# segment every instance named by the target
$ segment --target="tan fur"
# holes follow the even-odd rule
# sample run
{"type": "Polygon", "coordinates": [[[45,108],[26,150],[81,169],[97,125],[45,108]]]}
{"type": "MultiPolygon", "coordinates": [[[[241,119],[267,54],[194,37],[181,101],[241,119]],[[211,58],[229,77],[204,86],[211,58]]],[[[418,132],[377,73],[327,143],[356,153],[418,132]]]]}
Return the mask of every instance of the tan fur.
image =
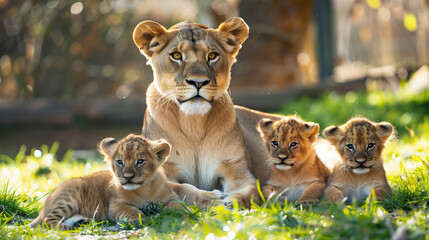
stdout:
{"type": "MultiPolygon", "coordinates": [[[[216,192],[206,192],[198,197],[199,189],[210,191],[214,189],[222,189],[229,197],[237,199],[244,206],[250,206],[251,195],[256,195],[255,178],[251,172],[253,161],[257,163],[262,158],[267,158],[268,154],[256,129],[257,122],[262,118],[270,115],[239,107],[234,108],[232,101],[227,91],[230,81],[230,72],[236,56],[248,34],[248,27],[241,18],[232,18],[221,24],[216,30],[197,23],[180,23],[168,29],[152,21],[144,21],[137,25],[133,34],[135,44],[147,58],[154,72],[154,81],[149,87],[146,94],[147,106],[142,134],[150,139],[166,138],[173,146],[172,153],[163,167],[169,179],[174,183],[190,183],[198,189],[193,192],[187,185],[182,190],[180,185],[174,185],[180,197],[192,200],[200,199],[195,202],[198,206],[220,196],[216,192]],[[213,63],[207,58],[213,51],[218,57],[213,63]],[[179,60],[172,57],[174,53],[179,53],[183,57],[179,60]],[[187,195],[180,194],[185,191],[187,195]],[[203,195],[208,198],[203,200],[203,195]]],[[[257,178],[264,182],[267,174],[263,168],[257,168],[254,172],[257,178]]]]}
{"type": "Polygon", "coordinates": [[[365,200],[371,193],[371,189],[374,189],[377,200],[385,200],[385,196],[391,192],[391,188],[388,184],[381,156],[384,146],[391,136],[394,130],[392,125],[386,122],[374,123],[363,117],[356,117],[351,119],[341,126],[330,126],[324,130],[324,134],[327,138],[336,148],[342,159],[342,163],[334,167],[334,171],[328,182],[328,186],[325,191],[324,195],[326,198],[336,202],[341,202],[346,196],[349,200],[354,199],[360,201],[365,200]]]}
{"type": "Polygon", "coordinates": [[[260,159],[266,159],[270,156],[256,127],[261,118],[282,119],[279,115],[269,114],[233,105],[227,91],[229,85],[231,67],[240,48],[248,34],[248,27],[241,18],[232,18],[223,23],[215,30],[198,23],[180,23],[168,29],[153,21],[143,21],[135,28],[133,36],[135,44],[146,57],[154,72],[154,80],[146,92],[147,104],[143,127],[143,135],[151,139],[165,138],[173,145],[172,155],[163,166],[171,185],[182,199],[186,199],[187,203],[195,203],[199,206],[204,206],[215,199],[223,196],[215,192],[208,192],[214,189],[221,189],[228,195],[237,199],[244,205],[249,206],[250,197],[255,193],[255,176],[262,184],[268,179],[269,167],[260,159]],[[208,54],[213,51],[220,55],[215,64],[208,61],[208,54]],[[181,61],[173,60],[170,55],[179,51],[183,58],[181,61]],[[187,101],[188,108],[182,108],[184,101],[187,101]],[[196,187],[176,183],[189,183],[196,187]],[[185,80],[197,80],[194,84],[185,80]],[[198,94],[200,98],[194,98],[198,94]]]}
{"type": "Polygon", "coordinates": [[[286,198],[290,201],[307,202],[316,200],[321,197],[330,173],[329,169],[320,161],[313,146],[319,131],[319,125],[311,122],[306,122],[295,116],[287,116],[280,120],[274,121],[270,119],[262,119],[257,126],[265,143],[266,147],[270,151],[271,158],[267,159],[265,163],[270,167],[270,175],[268,180],[263,188],[263,195],[268,198],[271,194],[285,192],[280,199],[286,198]]]}
{"type": "Polygon", "coordinates": [[[94,219],[98,221],[105,220],[112,220],[117,221],[127,218],[131,222],[137,222],[142,213],[139,209],[151,202],[163,203],[170,207],[180,207],[178,203],[170,200],[179,198],[169,186],[163,172],[159,170],[159,166],[164,162],[170,151],[170,145],[164,141],[149,141],[140,136],[130,135],[118,142],[112,138],[105,138],[100,145],[100,150],[105,156],[110,165],[110,170],[97,172],[87,176],[70,179],[59,185],[49,197],[39,215],[29,226],[33,227],[41,225],[45,222],[47,226],[67,230],[74,229],[73,225],[63,223],[69,218],[79,216],[86,220],[94,219]],[[119,166],[117,160],[122,160],[123,165],[119,166]],[[133,185],[135,190],[125,190],[133,185]],[[143,159],[142,163],[137,161],[143,159]]]}

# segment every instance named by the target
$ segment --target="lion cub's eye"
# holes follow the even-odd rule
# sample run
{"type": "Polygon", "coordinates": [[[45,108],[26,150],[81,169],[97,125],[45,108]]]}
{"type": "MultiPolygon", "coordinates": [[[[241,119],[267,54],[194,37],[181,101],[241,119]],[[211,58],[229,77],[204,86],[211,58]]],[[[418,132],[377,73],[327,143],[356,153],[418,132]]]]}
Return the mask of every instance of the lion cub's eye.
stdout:
{"type": "Polygon", "coordinates": [[[170,54],[170,58],[174,61],[181,61],[182,59],[182,55],[181,53],[176,51],[177,52],[174,52],[170,54]]]}
{"type": "Polygon", "coordinates": [[[290,148],[296,148],[298,144],[299,143],[293,142],[290,144],[290,148]]]}
{"type": "Polygon", "coordinates": [[[144,159],[138,159],[136,164],[138,165],[136,166],[140,166],[144,165],[145,161],[144,159]]]}
{"type": "Polygon", "coordinates": [[[219,56],[219,54],[215,52],[210,52],[212,53],[209,53],[207,57],[210,62],[213,62],[217,60],[219,56]]]}
{"type": "Polygon", "coordinates": [[[272,141],[271,143],[273,147],[277,148],[279,145],[277,141],[272,141]]]}
{"type": "Polygon", "coordinates": [[[375,144],[373,143],[369,143],[367,146],[367,150],[370,150],[374,148],[375,146],[375,144]]]}
{"type": "Polygon", "coordinates": [[[353,144],[349,144],[347,145],[346,146],[347,150],[352,151],[354,150],[354,145],[353,144]]]}
{"type": "Polygon", "coordinates": [[[116,160],[116,164],[120,167],[124,166],[123,165],[123,161],[121,160],[116,160]]]}

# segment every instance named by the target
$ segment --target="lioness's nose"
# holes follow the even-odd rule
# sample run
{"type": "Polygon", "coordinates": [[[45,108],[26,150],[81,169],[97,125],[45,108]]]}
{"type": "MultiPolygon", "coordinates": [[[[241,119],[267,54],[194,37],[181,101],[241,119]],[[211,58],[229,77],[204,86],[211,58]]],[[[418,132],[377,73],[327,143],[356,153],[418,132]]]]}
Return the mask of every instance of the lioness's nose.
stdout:
{"type": "Polygon", "coordinates": [[[126,180],[129,180],[133,178],[134,176],[134,174],[132,173],[124,173],[123,176],[126,180]]]}
{"type": "Polygon", "coordinates": [[[366,161],[366,159],[364,158],[356,158],[356,162],[361,163],[367,162],[366,161]]]}
{"type": "Polygon", "coordinates": [[[186,82],[189,84],[194,86],[198,89],[202,88],[203,86],[208,84],[211,81],[207,79],[186,79],[186,82]]]}
{"type": "Polygon", "coordinates": [[[279,153],[278,158],[283,161],[287,159],[288,157],[288,156],[284,154],[280,154],[279,153]]]}

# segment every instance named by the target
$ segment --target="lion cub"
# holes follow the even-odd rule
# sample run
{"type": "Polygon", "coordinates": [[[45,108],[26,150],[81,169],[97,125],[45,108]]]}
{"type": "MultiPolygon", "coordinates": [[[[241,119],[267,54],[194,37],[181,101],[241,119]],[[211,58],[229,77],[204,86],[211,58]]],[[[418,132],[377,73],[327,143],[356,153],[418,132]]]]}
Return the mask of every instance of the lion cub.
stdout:
{"type": "Polygon", "coordinates": [[[341,202],[345,197],[349,199],[355,199],[359,201],[366,199],[371,193],[371,189],[374,189],[375,193],[377,199],[382,200],[392,191],[388,183],[382,161],[381,154],[385,144],[392,135],[394,128],[390,123],[386,122],[374,123],[363,117],[354,117],[341,126],[330,126],[324,130],[324,134],[329,141],[335,146],[342,159],[343,162],[334,167],[333,173],[328,182],[328,186],[324,192],[324,196],[329,199],[336,202],[341,202]]]}
{"type": "Polygon", "coordinates": [[[87,176],[69,179],[57,187],[48,198],[38,217],[30,224],[31,228],[43,224],[44,220],[49,227],[58,227],[63,230],[69,230],[75,227],[77,218],[79,223],[87,222],[93,219],[98,221],[105,220],[119,221],[127,217],[130,222],[135,222],[139,220],[139,215],[144,215],[139,209],[151,202],[167,203],[167,206],[178,207],[178,203],[170,200],[179,198],[168,185],[167,180],[163,173],[158,170],[159,166],[165,161],[170,152],[170,145],[163,140],[155,141],[150,141],[140,136],[131,134],[119,141],[109,137],[101,141],[99,148],[100,152],[105,155],[105,159],[110,163],[110,170],[97,172],[87,176]]]}
{"type": "Polygon", "coordinates": [[[266,198],[273,193],[285,192],[282,197],[286,197],[289,201],[308,202],[316,200],[321,197],[330,173],[329,169],[321,162],[317,155],[313,146],[319,131],[319,125],[311,122],[305,122],[297,116],[288,116],[274,122],[269,119],[262,119],[258,125],[258,129],[272,157],[266,161],[271,167],[269,179],[263,188],[263,193],[266,198]]]}

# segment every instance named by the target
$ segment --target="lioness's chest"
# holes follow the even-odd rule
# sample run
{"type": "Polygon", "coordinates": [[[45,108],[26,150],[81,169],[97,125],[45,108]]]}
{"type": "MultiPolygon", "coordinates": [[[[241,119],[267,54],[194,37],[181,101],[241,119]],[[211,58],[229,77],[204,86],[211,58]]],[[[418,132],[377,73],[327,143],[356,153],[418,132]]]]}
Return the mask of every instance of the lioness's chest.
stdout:
{"type": "Polygon", "coordinates": [[[200,189],[207,190],[212,190],[216,188],[220,180],[218,175],[219,163],[219,158],[218,160],[213,152],[197,151],[192,154],[188,154],[184,152],[180,152],[174,156],[171,160],[175,162],[177,173],[175,174],[177,177],[176,181],[183,183],[188,183],[193,185],[200,189]]]}

